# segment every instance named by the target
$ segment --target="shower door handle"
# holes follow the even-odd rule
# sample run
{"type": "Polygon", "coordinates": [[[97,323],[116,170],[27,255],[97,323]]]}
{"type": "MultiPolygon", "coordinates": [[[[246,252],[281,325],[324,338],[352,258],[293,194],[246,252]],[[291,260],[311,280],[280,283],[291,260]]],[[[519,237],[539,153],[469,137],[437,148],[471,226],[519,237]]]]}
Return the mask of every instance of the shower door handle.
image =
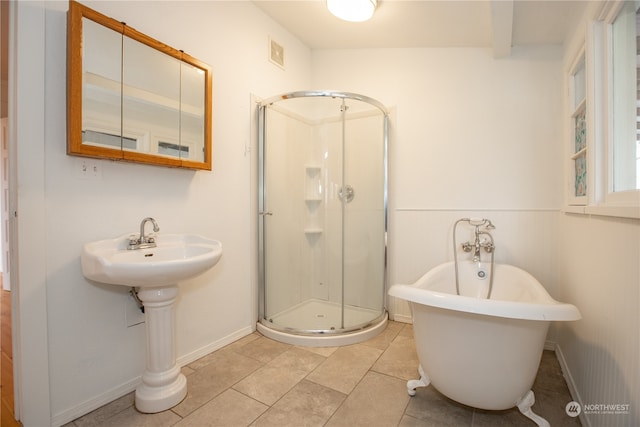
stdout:
{"type": "Polygon", "coordinates": [[[343,201],[347,203],[351,202],[354,198],[355,194],[353,187],[350,185],[346,185],[340,189],[338,193],[339,198],[343,201]]]}

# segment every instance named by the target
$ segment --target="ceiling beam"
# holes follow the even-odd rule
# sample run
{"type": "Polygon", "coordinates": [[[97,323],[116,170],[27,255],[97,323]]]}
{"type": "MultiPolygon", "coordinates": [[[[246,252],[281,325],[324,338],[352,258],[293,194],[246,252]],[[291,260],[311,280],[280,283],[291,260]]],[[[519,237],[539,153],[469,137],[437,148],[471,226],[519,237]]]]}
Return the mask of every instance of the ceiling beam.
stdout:
{"type": "Polygon", "coordinates": [[[510,56],[511,52],[512,42],[513,16],[514,0],[490,0],[491,12],[492,40],[494,58],[502,58],[510,56]]]}

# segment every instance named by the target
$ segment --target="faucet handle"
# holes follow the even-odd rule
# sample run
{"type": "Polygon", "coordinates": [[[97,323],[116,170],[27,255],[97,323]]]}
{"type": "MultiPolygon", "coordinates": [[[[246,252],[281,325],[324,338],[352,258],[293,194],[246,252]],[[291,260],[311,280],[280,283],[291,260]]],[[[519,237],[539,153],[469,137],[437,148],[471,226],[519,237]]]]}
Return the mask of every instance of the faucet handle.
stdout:
{"type": "Polygon", "coordinates": [[[138,235],[134,234],[130,234],[128,238],[128,244],[127,249],[130,250],[135,249],[136,245],[137,245],[140,243],[140,239],[138,235]]]}

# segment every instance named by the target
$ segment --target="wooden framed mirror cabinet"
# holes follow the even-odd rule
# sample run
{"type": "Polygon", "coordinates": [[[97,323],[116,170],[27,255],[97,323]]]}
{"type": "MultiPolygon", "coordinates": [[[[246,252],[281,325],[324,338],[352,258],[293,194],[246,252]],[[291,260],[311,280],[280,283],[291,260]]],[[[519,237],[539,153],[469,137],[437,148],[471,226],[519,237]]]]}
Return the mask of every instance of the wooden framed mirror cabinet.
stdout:
{"type": "Polygon", "coordinates": [[[210,67],[201,61],[135,30],[127,25],[71,0],[69,4],[68,25],[67,78],[67,154],[73,155],[192,169],[211,170],[212,71],[210,67]]]}

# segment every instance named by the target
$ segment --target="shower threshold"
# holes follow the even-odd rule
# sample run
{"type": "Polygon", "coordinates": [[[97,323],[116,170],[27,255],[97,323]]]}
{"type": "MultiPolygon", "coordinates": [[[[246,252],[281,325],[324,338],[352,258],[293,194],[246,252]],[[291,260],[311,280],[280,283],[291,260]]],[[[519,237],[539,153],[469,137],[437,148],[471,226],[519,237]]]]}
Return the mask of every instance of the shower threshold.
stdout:
{"type": "Polygon", "coordinates": [[[353,344],[375,337],[386,327],[388,317],[386,313],[380,315],[378,311],[360,307],[345,305],[344,317],[346,325],[362,326],[361,329],[341,332],[341,304],[333,302],[315,299],[311,299],[302,302],[288,309],[269,317],[268,321],[262,320],[257,326],[259,332],[268,337],[285,343],[315,347],[337,346],[353,344]]]}

